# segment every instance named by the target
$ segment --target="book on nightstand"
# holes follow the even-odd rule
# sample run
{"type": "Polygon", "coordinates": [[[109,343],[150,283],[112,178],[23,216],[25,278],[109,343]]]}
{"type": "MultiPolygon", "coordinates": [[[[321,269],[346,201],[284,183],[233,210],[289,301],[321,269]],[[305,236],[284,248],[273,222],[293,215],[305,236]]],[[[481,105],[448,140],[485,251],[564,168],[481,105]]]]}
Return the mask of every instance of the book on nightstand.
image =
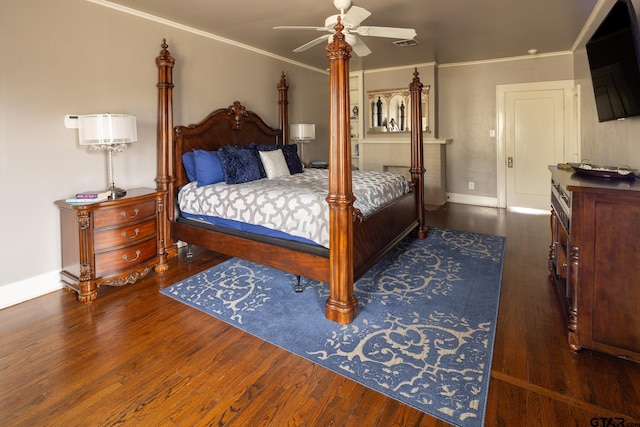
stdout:
{"type": "Polygon", "coordinates": [[[101,191],[89,191],[78,193],[76,194],[75,198],[78,199],[98,199],[106,197],[109,197],[111,194],[111,190],[103,190],[101,191]]]}
{"type": "Polygon", "coordinates": [[[328,163],[327,161],[319,160],[314,160],[307,166],[310,168],[316,168],[323,169],[328,168],[328,163]]]}
{"type": "Polygon", "coordinates": [[[65,199],[65,202],[69,204],[76,205],[90,204],[104,201],[109,200],[109,197],[103,197],[101,198],[91,199],[71,198],[65,199]]]}

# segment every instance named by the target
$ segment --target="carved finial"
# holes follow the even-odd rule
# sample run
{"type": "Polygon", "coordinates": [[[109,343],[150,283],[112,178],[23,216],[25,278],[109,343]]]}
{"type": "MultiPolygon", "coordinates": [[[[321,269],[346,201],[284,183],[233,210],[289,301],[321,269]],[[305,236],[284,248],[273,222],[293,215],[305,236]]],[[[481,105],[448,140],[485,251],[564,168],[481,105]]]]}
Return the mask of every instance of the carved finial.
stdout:
{"type": "Polygon", "coordinates": [[[166,38],[163,38],[163,41],[161,47],[162,48],[160,54],[161,57],[165,58],[169,56],[170,56],[170,52],[168,50],[168,46],[166,42],[166,38]]]}
{"type": "Polygon", "coordinates": [[[419,73],[416,66],[413,75],[413,79],[409,86],[411,90],[420,90],[423,88],[423,84],[420,81],[419,77],[419,73]]]}
{"type": "Polygon", "coordinates": [[[169,68],[173,67],[175,60],[171,55],[168,49],[168,46],[164,37],[163,42],[161,46],[161,51],[159,55],[156,59],[156,63],[158,67],[169,67],[169,68]]]}
{"type": "Polygon", "coordinates": [[[344,40],[344,35],[342,32],[343,28],[344,30],[344,26],[341,22],[341,18],[339,15],[337,18],[337,22],[334,28],[337,31],[334,35],[334,39],[344,40]]]}
{"type": "Polygon", "coordinates": [[[235,129],[239,129],[240,125],[240,119],[242,116],[246,116],[248,115],[245,107],[241,105],[242,104],[238,101],[234,101],[233,105],[229,106],[228,111],[229,109],[228,114],[230,115],[234,115],[235,121],[235,129]]]}
{"type": "Polygon", "coordinates": [[[286,72],[282,71],[281,78],[281,79],[278,85],[278,89],[284,89],[288,88],[288,83],[287,85],[285,73],[286,72]]]}
{"type": "Polygon", "coordinates": [[[338,16],[336,25],[334,26],[335,32],[332,37],[332,42],[327,45],[326,49],[330,58],[332,57],[336,58],[342,56],[346,58],[350,58],[350,52],[352,51],[352,47],[345,41],[345,36],[342,32],[344,26],[341,22],[340,16],[338,16]]]}

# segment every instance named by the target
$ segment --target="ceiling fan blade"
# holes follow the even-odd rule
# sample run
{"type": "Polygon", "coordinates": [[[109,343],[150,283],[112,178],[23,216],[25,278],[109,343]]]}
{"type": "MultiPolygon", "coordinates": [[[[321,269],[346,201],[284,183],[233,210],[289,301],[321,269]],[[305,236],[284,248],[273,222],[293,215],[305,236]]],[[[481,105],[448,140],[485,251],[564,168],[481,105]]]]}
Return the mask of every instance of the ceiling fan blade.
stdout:
{"type": "Polygon", "coordinates": [[[274,29],[295,30],[309,30],[322,31],[326,31],[328,30],[324,27],[304,26],[276,26],[272,28],[274,29]]]}
{"type": "Polygon", "coordinates": [[[341,20],[345,26],[349,27],[350,25],[351,28],[356,27],[368,17],[372,14],[365,9],[357,6],[351,6],[347,12],[342,18],[341,20]]]}
{"type": "Polygon", "coordinates": [[[300,52],[305,51],[323,42],[327,42],[328,38],[332,35],[323,35],[293,50],[293,52],[299,53],[300,52]]]}
{"type": "Polygon", "coordinates": [[[362,57],[366,56],[372,53],[371,51],[365,43],[360,38],[356,38],[355,42],[352,46],[353,51],[357,56],[362,57]]]}
{"type": "Polygon", "coordinates": [[[391,38],[405,40],[409,39],[413,39],[417,35],[415,29],[406,28],[384,27],[373,27],[361,26],[356,29],[357,34],[363,36],[369,36],[391,38]]]}

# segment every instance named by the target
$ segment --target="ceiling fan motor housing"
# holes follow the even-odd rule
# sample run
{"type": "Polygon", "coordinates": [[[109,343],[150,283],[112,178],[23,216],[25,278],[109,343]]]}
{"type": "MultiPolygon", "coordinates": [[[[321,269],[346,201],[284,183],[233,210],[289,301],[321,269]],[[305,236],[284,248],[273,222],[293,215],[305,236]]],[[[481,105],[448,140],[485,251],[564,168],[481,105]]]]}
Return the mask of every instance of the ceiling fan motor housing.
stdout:
{"type": "Polygon", "coordinates": [[[343,13],[351,6],[351,0],[334,0],[334,6],[343,13]]]}

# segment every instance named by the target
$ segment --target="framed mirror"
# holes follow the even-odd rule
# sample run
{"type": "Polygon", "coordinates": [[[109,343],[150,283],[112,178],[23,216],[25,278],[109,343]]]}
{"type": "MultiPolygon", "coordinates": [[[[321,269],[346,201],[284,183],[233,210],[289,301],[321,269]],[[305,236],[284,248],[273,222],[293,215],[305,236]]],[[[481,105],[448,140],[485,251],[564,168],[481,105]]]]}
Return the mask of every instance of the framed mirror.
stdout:
{"type": "MultiPolygon", "coordinates": [[[[412,124],[410,114],[410,106],[411,98],[409,89],[388,89],[380,90],[368,91],[368,122],[367,133],[397,133],[410,132],[412,124]]],[[[429,132],[428,121],[427,101],[428,97],[429,86],[424,86],[422,97],[423,131],[429,132]]]]}

